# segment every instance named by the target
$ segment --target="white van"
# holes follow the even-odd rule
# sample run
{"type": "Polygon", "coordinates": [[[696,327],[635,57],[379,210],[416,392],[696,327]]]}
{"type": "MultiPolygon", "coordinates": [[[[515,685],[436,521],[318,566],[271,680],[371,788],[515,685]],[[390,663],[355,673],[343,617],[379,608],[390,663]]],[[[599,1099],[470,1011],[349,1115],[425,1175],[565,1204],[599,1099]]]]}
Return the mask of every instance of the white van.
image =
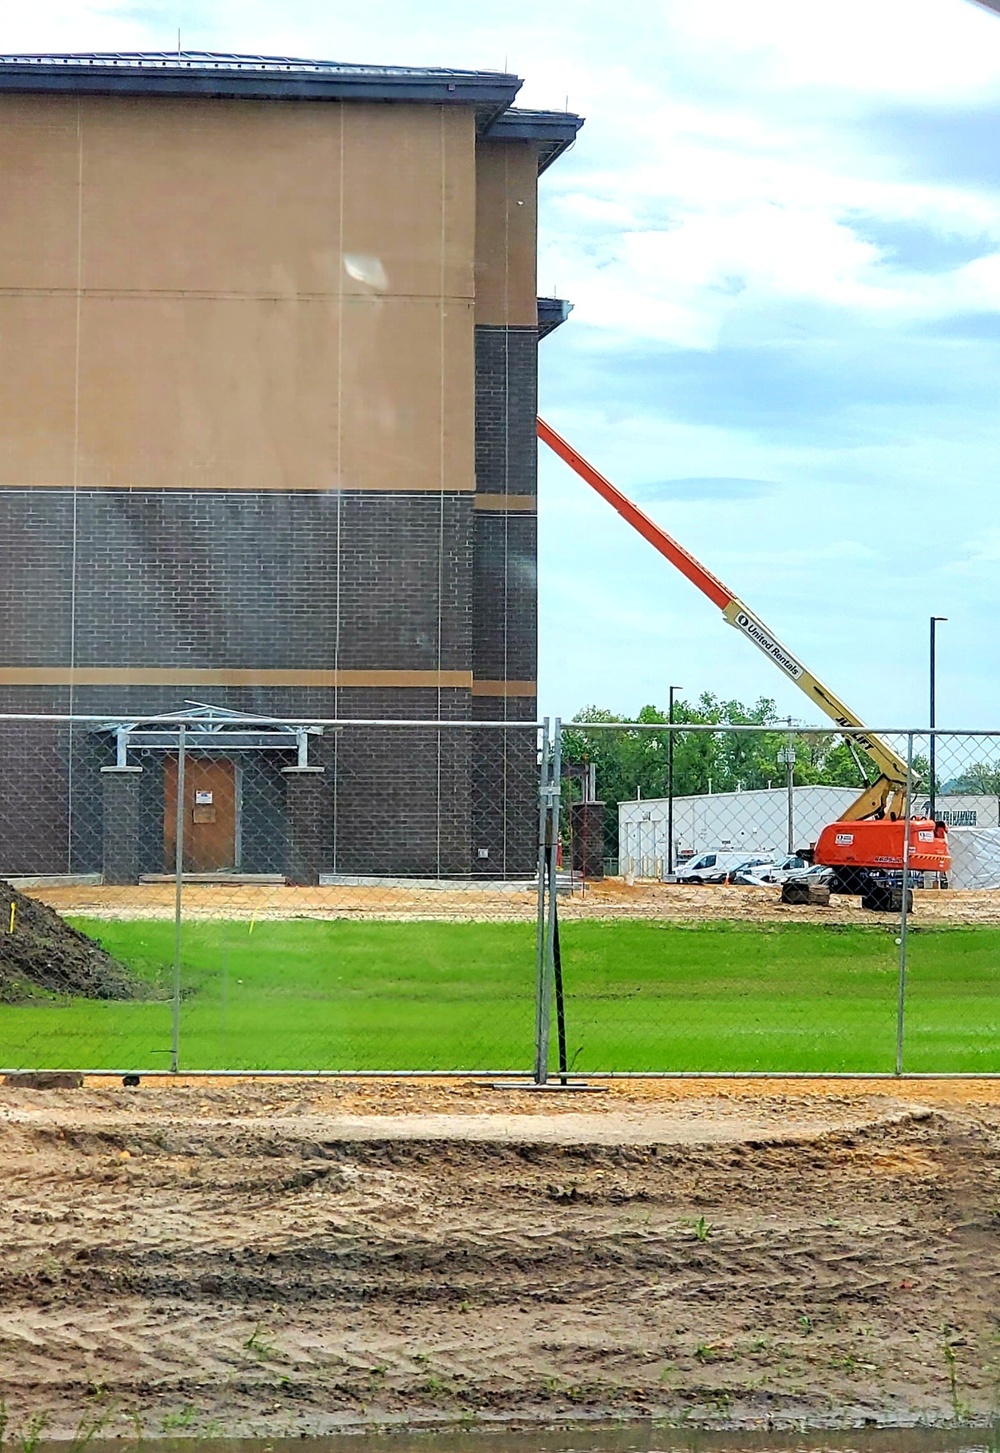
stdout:
{"type": "Polygon", "coordinates": [[[685,884],[722,883],[732,871],[740,867],[754,868],[773,863],[773,857],[752,854],[744,850],[721,850],[704,853],[678,867],[676,876],[677,882],[685,884]]]}

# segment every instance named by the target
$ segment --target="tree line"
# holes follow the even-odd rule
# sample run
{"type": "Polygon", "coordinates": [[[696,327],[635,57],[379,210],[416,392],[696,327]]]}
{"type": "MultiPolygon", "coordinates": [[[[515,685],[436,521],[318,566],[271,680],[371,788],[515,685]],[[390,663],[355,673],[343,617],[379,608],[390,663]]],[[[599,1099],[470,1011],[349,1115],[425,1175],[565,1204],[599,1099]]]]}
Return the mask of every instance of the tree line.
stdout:
{"type": "MultiPolygon", "coordinates": [[[[782,754],[789,743],[788,720],[779,716],[773,699],[761,697],[751,706],[704,692],[694,702],[675,700],[673,714],[674,725],[718,726],[719,731],[674,732],[673,790],[676,797],[785,786],[787,769],[782,754]],[[730,726],[752,726],[760,729],[750,732],[726,731],[730,726]]],[[[654,728],[668,724],[668,712],[649,704],[631,718],[594,705],[583,709],[563,731],[562,746],[564,769],[595,767],[597,797],[606,803],[605,832],[608,854],[617,854],[618,802],[638,796],[660,798],[668,795],[668,733],[654,728]],[[587,730],[597,723],[620,730],[587,730]]],[[[790,740],[794,750],[793,784],[797,786],[828,785],[860,789],[876,775],[873,765],[852,743],[834,732],[792,727],[790,740]]],[[[1000,766],[981,760],[943,781],[938,773],[937,792],[1000,795],[1000,766]]],[[[921,753],[914,758],[914,774],[925,793],[930,778],[928,758],[921,753]]],[[[579,799],[582,790],[578,774],[567,783],[566,800],[579,799]]]]}
{"type": "MultiPolygon", "coordinates": [[[[784,786],[787,769],[780,755],[790,742],[787,721],[778,716],[773,699],[761,698],[751,707],[737,700],[725,701],[706,691],[694,703],[677,699],[672,716],[676,725],[718,726],[719,732],[674,732],[673,773],[674,795],[683,796],[784,786]],[[733,725],[760,727],[758,731],[736,733],[724,729],[733,725]]],[[[614,803],[630,797],[666,797],[668,789],[668,732],[634,730],[636,726],[653,727],[668,724],[667,712],[648,704],[632,719],[592,705],[577,714],[563,732],[563,761],[571,766],[594,764],[599,798],[614,803]],[[587,731],[588,724],[620,725],[621,730],[587,731]]],[[[824,784],[862,788],[866,780],[855,748],[835,735],[796,728],[791,732],[795,754],[794,785],[824,784]]]]}

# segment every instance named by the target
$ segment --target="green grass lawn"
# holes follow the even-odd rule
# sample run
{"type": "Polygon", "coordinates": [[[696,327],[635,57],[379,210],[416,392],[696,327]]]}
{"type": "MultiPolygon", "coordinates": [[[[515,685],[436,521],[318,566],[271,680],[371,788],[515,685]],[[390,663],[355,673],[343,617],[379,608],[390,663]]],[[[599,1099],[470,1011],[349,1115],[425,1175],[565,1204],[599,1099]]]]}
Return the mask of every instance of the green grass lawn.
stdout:
{"type": "MultiPolygon", "coordinates": [[[[291,922],[192,922],[183,926],[182,1069],[528,1069],[532,1059],[535,957],[532,924],[291,922]]],[[[891,1070],[894,1060],[898,948],[892,933],[879,928],[590,921],[562,925],[569,1053],[575,1070],[891,1070]]],[[[169,1068],[173,923],[75,920],[146,981],[154,997],[124,1004],[69,999],[0,1008],[0,1067],[169,1068]]],[[[931,1071],[1000,1070],[1000,929],[949,929],[912,932],[907,1002],[906,1069],[931,1071]]]]}

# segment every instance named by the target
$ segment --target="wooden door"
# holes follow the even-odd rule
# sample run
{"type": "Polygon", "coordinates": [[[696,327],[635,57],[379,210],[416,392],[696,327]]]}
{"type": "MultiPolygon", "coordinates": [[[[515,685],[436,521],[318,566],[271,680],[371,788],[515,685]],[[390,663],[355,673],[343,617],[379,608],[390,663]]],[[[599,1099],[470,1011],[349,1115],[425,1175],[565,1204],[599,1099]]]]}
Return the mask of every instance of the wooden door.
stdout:
{"type": "MultiPolygon", "coordinates": [[[[185,763],[183,858],[183,871],[199,873],[231,870],[236,867],[237,812],[237,781],[235,764],[229,759],[187,757],[185,763]]],[[[171,754],[165,761],[164,871],[174,872],[176,854],[178,758],[171,754]]]]}

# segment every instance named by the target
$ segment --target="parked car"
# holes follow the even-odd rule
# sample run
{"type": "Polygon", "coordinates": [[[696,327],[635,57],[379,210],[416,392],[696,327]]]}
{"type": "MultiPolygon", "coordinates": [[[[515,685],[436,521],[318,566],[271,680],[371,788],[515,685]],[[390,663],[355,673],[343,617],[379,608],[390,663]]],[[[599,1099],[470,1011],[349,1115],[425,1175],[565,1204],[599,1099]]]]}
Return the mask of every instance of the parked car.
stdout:
{"type": "Polygon", "coordinates": [[[747,859],[730,872],[728,882],[742,886],[772,886],[767,877],[768,872],[774,865],[773,859],[768,857],[754,857],[747,859]]]}
{"type": "Polygon", "coordinates": [[[761,878],[768,883],[781,884],[786,881],[789,876],[798,876],[809,869],[809,863],[797,854],[789,854],[761,870],[761,878]]]}
{"type": "Polygon", "coordinates": [[[677,868],[677,881],[684,884],[723,883],[737,870],[747,870],[754,866],[770,863],[774,859],[763,857],[750,857],[743,851],[721,850],[702,854],[677,868]]]}
{"type": "Polygon", "coordinates": [[[804,881],[813,883],[828,884],[834,876],[834,870],[818,864],[810,866],[804,867],[801,871],[795,870],[790,871],[784,881],[804,881]]]}

